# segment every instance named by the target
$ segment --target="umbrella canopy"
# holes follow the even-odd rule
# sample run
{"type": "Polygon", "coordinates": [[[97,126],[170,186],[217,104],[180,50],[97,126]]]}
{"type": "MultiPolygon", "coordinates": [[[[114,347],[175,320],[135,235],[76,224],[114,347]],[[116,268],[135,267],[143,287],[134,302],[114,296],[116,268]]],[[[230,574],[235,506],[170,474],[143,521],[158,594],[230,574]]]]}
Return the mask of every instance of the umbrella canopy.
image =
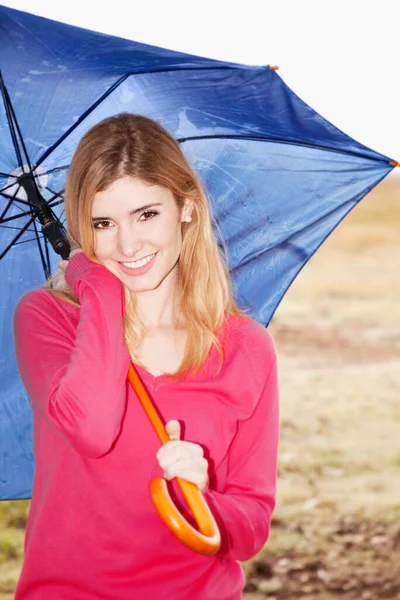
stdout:
{"type": "Polygon", "coordinates": [[[31,407],[16,366],[12,325],[13,315],[18,299],[30,289],[43,286],[45,279],[58,268],[59,257],[68,258],[69,248],[65,239],[63,196],[67,171],[77,144],[87,130],[102,119],[123,112],[141,113],[160,122],[181,144],[181,148],[199,176],[207,192],[214,219],[228,251],[229,264],[238,303],[266,327],[286,291],[302,267],[341,220],[397,163],[361,144],[329,123],[291,91],[273,67],[244,65],[203,58],[135,42],[79,28],[0,6],[0,279],[3,285],[0,300],[1,361],[0,365],[0,499],[30,498],[34,468],[31,433],[31,407]]]}

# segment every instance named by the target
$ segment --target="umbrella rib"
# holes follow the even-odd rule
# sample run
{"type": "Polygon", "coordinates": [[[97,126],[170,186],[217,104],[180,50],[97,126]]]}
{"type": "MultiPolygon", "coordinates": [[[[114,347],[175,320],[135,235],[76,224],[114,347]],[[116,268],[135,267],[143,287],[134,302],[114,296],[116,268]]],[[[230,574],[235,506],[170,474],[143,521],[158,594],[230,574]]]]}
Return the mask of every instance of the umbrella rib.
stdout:
{"type": "MultiPolygon", "coordinates": [[[[32,204],[28,201],[16,198],[16,191],[13,196],[6,194],[2,191],[0,191],[0,197],[2,196],[9,201],[6,208],[0,217],[0,226],[3,226],[4,223],[26,216],[30,214],[30,210],[12,216],[4,219],[4,217],[10,206],[15,203],[21,203],[26,205],[30,209],[32,208],[32,204]]],[[[64,202],[64,198],[62,196],[65,190],[61,190],[60,192],[56,192],[48,187],[46,188],[54,195],[50,200],[46,201],[47,205],[51,208],[60,204],[64,202]],[[58,198],[60,198],[57,202],[53,202],[58,198]]]]}
{"type": "Polygon", "coordinates": [[[38,166],[60,145],[80,124],[100,103],[118,87],[130,76],[129,74],[122,77],[113,84],[95,103],[91,105],[69,129],[51,146],[45,151],[36,163],[36,166],[38,166]]]}
{"type": "Polygon", "coordinates": [[[31,203],[29,201],[21,199],[11,195],[4,192],[4,189],[9,189],[7,188],[11,186],[6,186],[8,187],[1,190],[0,191],[0,196],[4,196],[7,199],[13,199],[14,202],[18,202],[19,203],[24,204],[29,207],[31,207],[31,203]]]}
{"type": "MultiPolygon", "coordinates": [[[[287,285],[284,287],[283,292],[279,294],[278,301],[274,305],[267,323],[264,324],[267,328],[276,311],[280,305],[287,291],[290,287],[296,278],[313,256],[318,250],[329,236],[340,224],[350,211],[343,215],[339,222],[334,225],[334,226],[321,241],[317,245],[308,258],[306,262],[301,265],[293,275],[293,276],[287,285]]],[[[386,174],[383,174],[377,182],[369,185],[362,197],[361,197],[357,203],[358,204],[380,181],[386,177],[386,174]]]]}
{"type": "Polygon", "coordinates": [[[14,126],[19,136],[19,141],[22,147],[25,157],[26,164],[29,166],[31,172],[31,167],[29,157],[18,122],[17,118],[6,87],[0,71],[0,86],[1,88],[8,121],[14,146],[20,165],[22,170],[24,165],[23,166],[22,158],[18,144],[17,135],[16,137],[14,126]]]}
{"type": "MultiPolygon", "coordinates": [[[[165,72],[198,70],[221,70],[238,69],[243,67],[243,65],[239,65],[238,67],[221,65],[222,66],[194,67],[188,67],[184,69],[179,67],[162,69],[153,69],[149,71],[141,71],[131,72],[125,75],[115,82],[95,103],[91,105],[71,127],[51,146],[43,153],[36,163],[37,167],[66,139],[80,124],[91,112],[96,109],[99,104],[105,99],[128,78],[135,75],[140,75],[165,72]]],[[[244,67],[250,69],[255,67],[247,66],[245,65],[244,67]]],[[[271,67],[260,67],[266,69],[271,67]]]]}
{"type": "MultiPolygon", "coordinates": [[[[332,215],[339,209],[343,208],[346,204],[350,204],[350,207],[341,218],[333,227],[325,237],[324,240],[333,232],[345,217],[362,199],[376,184],[372,184],[365,192],[362,197],[357,200],[355,205],[350,199],[345,203],[340,204],[333,207],[325,213],[321,214],[316,218],[308,222],[303,226],[294,230],[290,234],[276,242],[267,246],[265,245],[261,248],[254,251],[248,254],[238,263],[232,267],[232,271],[246,265],[266,253],[278,247],[286,244],[291,241],[293,237],[305,232],[328,218],[332,215]]],[[[237,238],[241,239],[244,237],[244,233],[242,229],[229,238],[230,243],[237,238]]],[[[245,233],[251,233],[252,229],[250,225],[250,231],[245,233]]],[[[387,175],[384,174],[379,181],[387,175]]],[[[311,257],[314,252],[309,256],[311,257]]]]}
{"type": "MultiPolygon", "coordinates": [[[[346,150],[341,150],[321,145],[302,142],[291,140],[283,140],[278,138],[258,137],[260,136],[244,135],[222,134],[220,135],[213,135],[195,136],[180,138],[176,139],[180,143],[184,143],[190,141],[194,141],[212,139],[232,139],[253,141],[278,143],[280,144],[298,146],[323,150],[339,154],[344,154],[358,157],[375,162],[380,162],[391,165],[385,160],[383,159],[372,158],[360,152],[354,152],[346,150]]],[[[390,166],[394,169],[394,164],[390,166]]]]}
{"type": "Polygon", "coordinates": [[[34,215],[28,221],[6,248],[0,255],[0,260],[3,258],[16,242],[23,234],[28,228],[35,219],[34,215]]]}
{"type": "Polygon", "coordinates": [[[18,142],[16,136],[12,119],[12,115],[10,109],[10,99],[6,88],[4,82],[1,72],[0,73],[0,87],[3,98],[4,105],[7,119],[13,144],[16,155],[20,168],[23,169],[23,163],[21,154],[18,146],[18,142]]]}
{"type": "MultiPolygon", "coordinates": [[[[10,188],[11,188],[16,185],[16,181],[14,181],[8,184],[4,187],[0,189],[0,194],[10,188]]],[[[16,178],[15,178],[16,180],[18,179],[16,178]]]]}
{"type": "Polygon", "coordinates": [[[249,65],[240,65],[236,66],[232,65],[217,65],[213,66],[203,66],[185,67],[183,68],[179,66],[173,67],[164,68],[156,69],[152,69],[145,71],[133,71],[128,74],[128,77],[136,75],[144,75],[156,73],[183,71],[220,70],[224,70],[237,69],[241,70],[244,68],[248,70],[263,68],[264,69],[270,69],[270,66],[256,67],[249,65]]]}
{"type": "Polygon", "coordinates": [[[57,192],[49,187],[50,186],[46,186],[46,189],[50,191],[53,195],[53,199],[52,197],[48,202],[48,204],[54,200],[54,199],[58,197],[59,198],[61,197],[65,190],[64,189],[58,192],[57,192]]]}
{"type": "MultiPolygon", "coordinates": [[[[297,228],[284,237],[271,244],[263,246],[254,251],[249,253],[238,263],[232,266],[232,270],[239,269],[242,267],[247,265],[264,254],[269,252],[281,246],[288,245],[294,237],[305,232],[317,224],[322,222],[333,214],[347,204],[350,204],[350,207],[342,218],[330,231],[327,236],[338,226],[340,222],[354,206],[350,201],[345,202],[347,203],[335,206],[330,210],[319,216],[313,220],[309,221],[305,226],[297,228]]],[[[243,231],[239,231],[234,236],[229,238],[229,242],[232,243],[236,238],[243,239],[243,231]]],[[[296,246],[298,252],[302,254],[304,253],[304,249],[296,246]]],[[[251,227],[247,233],[252,233],[252,227],[251,227]]],[[[305,256],[307,259],[307,255],[305,252],[305,256]]]]}
{"type": "MultiPolygon", "coordinates": [[[[34,228],[35,238],[38,244],[39,248],[39,252],[41,259],[42,265],[45,273],[46,279],[50,276],[50,270],[48,265],[50,264],[50,259],[47,240],[45,236],[43,236],[45,243],[45,247],[46,257],[44,256],[43,250],[40,241],[40,237],[37,229],[35,217],[36,216],[32,216],[27,222],[19,231],[19,232],[0,255],[0,260],[2,260],[7,253],[13,246],[17,244],[18,239],[26,232],[33,222],[34,228]],[[46,259],[47,257],[47,265],[46,263],[46,259]]],[[[19,217],[24,215],[19,215],[8,220],[19,217]]],[[[0,223],[0,227],[2,226],[0,223]]],[[[7,226],[4,227],[8,228],[7,226]]]]}
{"type": "MultiPolygon", "coordinates": [[[[64,199],[63,195],[65,191],[64,189],[59,192],[57,192],[53,190],[47,186],[46,189],[52,193],[53,197],[48,201],[47,202],[49,208],[51,209],[54,207],[64,203],[64,199]],[[58,198],[61,198],[57,202],[53,202],[58,198]]],[[[56,218],[60,221],[65,210],[65,206],[61,213],[61,215],[58,219],[55,214],[54,216],[56,218]]],[[[52,210],[51,212],[54,214],[52,210]]]]}
{"type": "Polygon", "coordinates": [[[69,167],[69,165],[63,165],[65,166],[55,167],[51,169],[47,170],[46,169],[46,174],[52,174],[63,170],[67,170],[69,167]]]}
{"type": "Polygon", "coordinates": [[[11,198],[11,195],[8,199],[8,203],[0,217],[0,224],[1,224],[4,218],[4,217],[13,203],[15,199],[16,193],[17,195],[18,190],[16,190],[11,198]]]}
{"type": "Polygon", "coordinates": [[[0,227],[6,227],[4,224],[23,217],[27,217],[27,216],[32,213],[29,212],[23,212],[17,215],[14,215],[10,217],[4,218],[0,221],[0,227]]]}

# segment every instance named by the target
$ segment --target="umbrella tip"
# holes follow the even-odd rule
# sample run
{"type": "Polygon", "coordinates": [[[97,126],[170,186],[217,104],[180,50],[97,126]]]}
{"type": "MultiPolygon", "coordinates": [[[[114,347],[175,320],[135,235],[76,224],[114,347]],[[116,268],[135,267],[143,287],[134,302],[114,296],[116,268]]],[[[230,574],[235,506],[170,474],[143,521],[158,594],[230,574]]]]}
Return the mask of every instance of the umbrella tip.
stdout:
{"type": "Polygon", "coordinates": [[[270,70],[278,70],[279,68],[279,66],[275,65],[270,65],[270,70]]]}
{"type": "Polygon", "coordinates": [[[400,167],[400,162],[399,162],[392,160],[388,162],[390,163],[389,164],[394,167],[400,167]]]}

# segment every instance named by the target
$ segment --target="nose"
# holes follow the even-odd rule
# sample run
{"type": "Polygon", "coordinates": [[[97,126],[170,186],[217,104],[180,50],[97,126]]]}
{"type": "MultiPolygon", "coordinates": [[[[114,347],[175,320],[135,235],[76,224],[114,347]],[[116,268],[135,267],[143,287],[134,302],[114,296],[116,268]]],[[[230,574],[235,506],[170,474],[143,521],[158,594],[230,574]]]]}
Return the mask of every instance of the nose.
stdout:
{"type": "Polygon", "coordinates": [[[142,246],[142,241],[138,235],[137,231],[134,232],[132,227],[127,226],[123,228],[121,227],[118,234],[118,252],[123,256],[130,258],[134,256],[138,252],[139,252],[142,246]]]}

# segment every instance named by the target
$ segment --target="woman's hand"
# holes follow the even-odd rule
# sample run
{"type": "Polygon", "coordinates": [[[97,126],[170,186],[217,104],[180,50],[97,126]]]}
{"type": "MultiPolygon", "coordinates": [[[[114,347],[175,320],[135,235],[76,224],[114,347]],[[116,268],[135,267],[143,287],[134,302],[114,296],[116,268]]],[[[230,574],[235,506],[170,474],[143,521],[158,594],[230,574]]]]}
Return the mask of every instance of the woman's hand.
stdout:
{"type": "Polygon", "coordinates": [[[73,255],[83,251],[80,247],[76,247],[70,252],[69,259],[67,260],[63,260],[59,262],[59,266],[61,270],[65,273],[66,270],[69,263],[68,261],[72,258],[73,255]]]}
{"type": "MultiPolygon", "coordinates": [[[[76,246],[70,253],[68,260],[63,260],[59,262],[59,267],[64,274],[65,274],[70,260],[74,254],[78,253],[83,252],[82,248],[76,246]]],[[[113,265],[99,261],[97,264],[104,267],[108,271],[114,275],[117,279],[121,281],[120,274],[117,267],[113,265]]]]}
{"type": "Polygon", "coordinates": [[[202,492],[207,487],[208,481],[208,462],[203,455],[203,450],[200,445],[190,442],[180,440],[180,426],[179,422],[175,420],[171,420],[166,425],[166,429],[171,441],[164,444],[157,452],[157,458],[161,467],[164,471],[164,478],[168,480],[178,477],[195,483],[202,492]]]}

